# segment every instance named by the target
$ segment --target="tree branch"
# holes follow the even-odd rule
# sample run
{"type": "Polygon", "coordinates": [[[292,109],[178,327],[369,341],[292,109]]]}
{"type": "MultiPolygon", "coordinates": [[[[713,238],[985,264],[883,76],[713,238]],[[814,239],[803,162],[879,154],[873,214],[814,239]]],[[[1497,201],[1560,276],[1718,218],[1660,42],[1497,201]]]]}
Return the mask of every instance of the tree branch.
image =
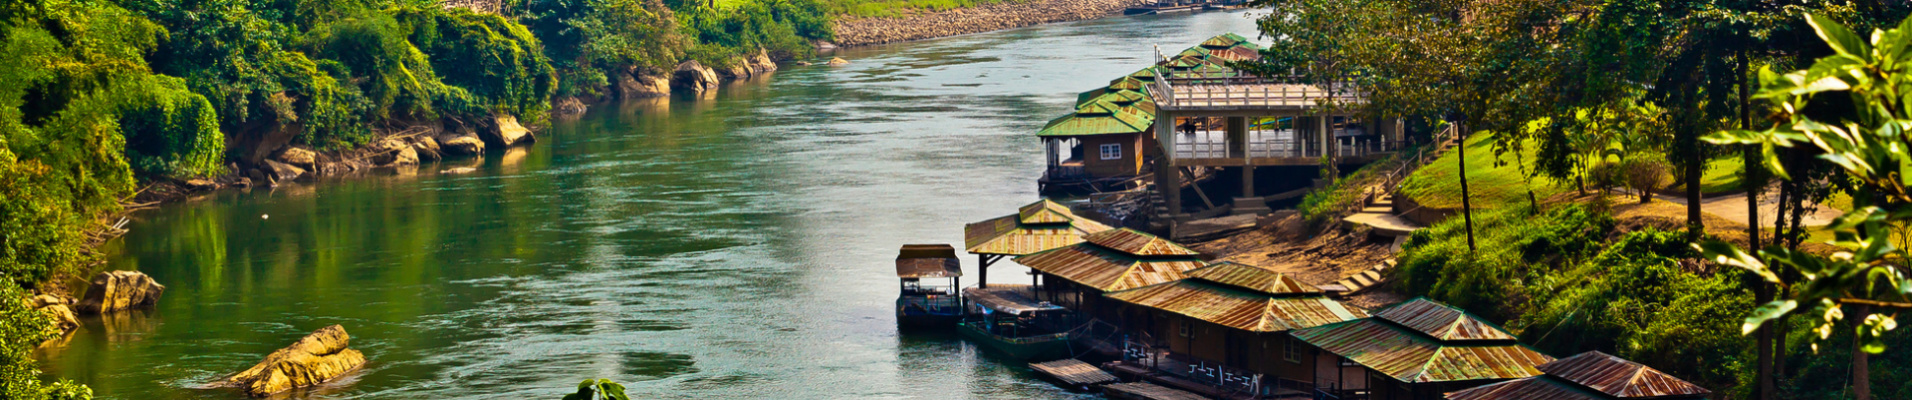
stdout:
{"type": "Polygon", "coordinates": [[[1912,303],[1904,302],[1889,302],[1865,299],[1845,298],[1834,300],[1841,304],[1861,305],[1912,310],[1912,303]]]}

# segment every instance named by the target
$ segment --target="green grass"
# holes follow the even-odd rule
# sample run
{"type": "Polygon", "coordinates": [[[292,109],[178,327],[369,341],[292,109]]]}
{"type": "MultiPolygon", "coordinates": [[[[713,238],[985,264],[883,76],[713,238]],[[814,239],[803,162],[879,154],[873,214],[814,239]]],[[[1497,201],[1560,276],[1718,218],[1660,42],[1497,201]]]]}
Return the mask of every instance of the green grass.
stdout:
{"type": "MultiPolygon", "coordinates": [[[[1535,177],[1530,183],[1523,178],[1522,169],[1514,165],[1516,158],[1511,152],[1497,159],[1493,150],[1493,135],[1482,133],[1469,138],[1466,143],[1468,189],[1472,206],[1477,209],[1491,209],[1509,205],[1524,205],[1528,203],[1528,188],[1532,189],[1534,196],[1543,199],[1562,191],[1571,190],[1570,186],[1557,184],[1551,178],[1535,177]]],[[[1401,193],[1426,208],[1457,209],[1461,207],[1461,190],[1458,167],[1458,151],[1451,150],[1432,163],[1417,170],[1401,184],[1401,193]]],[[[1533,155],[1537,149],[1533,143],[1526,143],[1521,161],[1525,162],[1528,171],[1532,170],[1533,155]]]]}

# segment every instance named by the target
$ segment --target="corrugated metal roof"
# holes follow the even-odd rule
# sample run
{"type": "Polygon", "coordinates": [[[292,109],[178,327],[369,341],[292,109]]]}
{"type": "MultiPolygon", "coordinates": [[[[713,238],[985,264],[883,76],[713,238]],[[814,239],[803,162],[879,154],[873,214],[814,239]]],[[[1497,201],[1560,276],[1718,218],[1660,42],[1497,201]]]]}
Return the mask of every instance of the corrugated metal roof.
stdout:
{"type": "Polygon", "coordinates": [[[1076,219],[1071,210],[1065,206],[1045,198],[1036,202],[1018,208],[1019,221],[1024,224],[1066,224],[1076,219]]]}
{"type": "Polygon", "coordinates": [[[1032,291],[1029,285],[1008,285],[998,284],[987,288],[971,287],[963,289],[963,297],[972,303],[992,311],[1020,315],[1044,311],[1064,310],[1064,308],[1045,301],[1038,301],[1031,298],[1032,291]]]}
{"type": "Polygon", "coordinates": [[[953,247],[945,244],[907,244],[902,247],[896,260],[896,270],[899,278],[939,278],[958,277],[962,276],[962,271],[953,247]]]}
{"type": "Polygon", "coordinates": [[[1450,400],[1607,400],[1607,398],[1569,383],[1545,376],[1533,377],[1501,382],[1448,393],[1444,396],[1450,400]]]}
{"type": "Polygon", "coordinates": [[[1130,90],[1134,90],[1138,91],[1143,90],[1147,83],[1135,78],[1125,76],[1111,81],[1111,82],[1108,88],[1113,89],[1130,90]]]}
{"type": "Polygon", "coordinates": [[[1320,295],[1295,297],[1287,296],[1280,297],[1202,281],[1185,279],[1178,281],[1112,293],[1107,297],[1120,301],[1174,313],[1238,329],[1254,332],[1277,332],[1323,325],[1367,317],[1366,312],[1320,295]]]}
{"type": "Polygon", "coordinates": [[[1051,121],[1042,129],[1038,131],[1037,136],[1044,137],[1084,136],[1120,134],[1133,134],[1147,131],[1153,124],[1152,120],[1127,112],[1112,112],[1100,114],[1070,114],[1051,121]]]}
{"type": "Polygon", "coordinates": [[[1497,326],[1479,319],[1461,309],[1424,298],[1416,298],[1407,302],[1375,311],[1375,316],[1424,333],[1445,342],[1480,341],[1512,341],[1518,339],[1497,326]]]}
{"type": "Polygon", "coordinates": [[[1271,295],[1294,295],[1323,294],[1322,290],[1313,286],[1304,284],[1278,272],[1259,267],[1231,262],[1212,263],[1208,267],[1188,272],[1187,276],[1192,279],[1199,279],[1271,295]]]}
{"type": "MultiPolygon", "coordinates": [[[[965,228],[965,247],[970,254],[1024,255],[1081,243],[1086,235],[1111,229],[1107,226],[1089,219],[1077,217],[1063,206],[1058,212],[1066,214],[1071,220],[1065,223],[1024,224],[1020,213],[969,224],[965,228]]],[[[1055,203],[1044,200],[1030,205],[1039,205],[1044,202],[1055,203]]]]}
{"type": "Polygon", "coordinates": [[[1119,228],[1092,234],[1085,237],[1088,242],[1133,256],[1143,257],[1186,256],[1191,257],[1200,255],[1200,253],[1181,245],[1159,237],[1127,228],[1119,228]]]}
{"type": "Polygon", "coordinates": [[[1358,320],[1292,331],[1294,337],[1328,352],[1339,355],[1402,382],[1420,383],[1523,378],[1542,374],[1534,367],[1554,359],[1517,343],[1484,345],[1465,342],[1450,344],[1376,318],[1358,320]]]}
{"type": "Polygon", "coordinates": [[[1185,277],[1184,272],[1205,266],[1203,262],[1191,256],[1143,259],[1094,245],[1077,244],[1069,246],[1015,258],[1017,263],[1054,276],[1103,291],[1116,291],[1141,287],[1178,280],[1185,277]]]}
{"type": "Polygon", "coordinates": [[[1551,376],[1570,381],[1617,398],[1643,398],[1677,396],[1702,396],[1710,394],[1708,390],[1641,364],[1596,351],[1584,353],[1539,366],[1539,370],[1551,376]]]}

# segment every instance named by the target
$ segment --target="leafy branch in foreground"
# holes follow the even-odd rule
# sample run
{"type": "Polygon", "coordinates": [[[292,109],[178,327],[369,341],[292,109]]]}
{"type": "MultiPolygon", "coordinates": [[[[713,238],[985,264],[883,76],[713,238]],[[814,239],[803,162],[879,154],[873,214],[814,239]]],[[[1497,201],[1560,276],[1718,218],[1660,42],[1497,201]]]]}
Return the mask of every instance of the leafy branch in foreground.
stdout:
{"type": "Polygon", "coordinates": [[[1815,341],[1829,339],[1837,323],[1848,319],[1847,307],[1860,310],[1855,333],[1863,351],[1877,355],[1887,348],[1881,336],[1897,327],[1898,312],[1912,310],[1912,282],[1905,273],[1906,250],[1894,245],[1892,227],[1912,220],[1912,166],[1912,138],[1907,137],[1912,124],[1912,18],[1892,29],[1874,31],[1869,42],[1824,15],[1810,15],[1807,22],[1835,53],[1819,59],[1807,69],[1781,75],[1762,69],[1758,98],[1770,100],[1779,108],[1774,126],[1764,131],[1734,130],[1718,132],[1705,138],[1712,143],[1759,145],[1764,165],[1778,177],[1790,179],[1775,149],[1807,143],[1824,153],[1818,157],[1840,167],[1855,184],[1854,209],[1830,224],[1838,251],[1827,257],[1772,246],[1756,255],[1718,240],[1697,245],[1710,259],[1750,271],[1788,294],[1757,308],[1741,327],[1748,334],[1767,323],[1794,314],[1813,317],[1815,341]],[[1844,94],[1849,97],[1849,106],[1836,101],[1814,101],[1821,94],[1830,96],[1844,94]]]}
{"type": "Polygon", "coordinates": [[[608,379],[587,379],[579,384],[577,392],[563,397],[562,400],[630,400],[625,393],[625,387],[608,379]]]}

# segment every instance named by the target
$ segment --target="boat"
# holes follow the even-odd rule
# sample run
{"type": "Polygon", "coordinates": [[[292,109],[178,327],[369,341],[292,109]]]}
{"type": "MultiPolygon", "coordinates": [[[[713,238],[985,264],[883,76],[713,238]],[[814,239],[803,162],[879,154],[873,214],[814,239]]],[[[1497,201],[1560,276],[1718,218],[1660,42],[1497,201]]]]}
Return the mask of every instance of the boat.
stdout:
{"type": "Polygon", "coordinates": [[[1150,15],[1180,12],[1190,12],[1204,9],[1205,3],[1197,2],[1186,2],[1170,0],[1166,0],[1151,4],[1131,7],[1124,10],[1124,15],[1150,15]]]}
{"type": "Polygon", "coordinates": [[[1072,333],[1066,329],[1057,329],[1058,322],[1068,319],[1069,310],[1047,302],[1039,302],[1032,299],[1030,287],[1025,285],[993,285],[987,288],[971,287],[962,291],[973,312],[957,325],[960,335],[982,346],[1017,359],[1028,360],[1051,360],[1070,357],[1072,349],[1072,333]]]}
{"type": "Polygon", "coordinates": [[[911,328],[948,327],[960,321],[964,313],[961,299],[956,291],[962,274],[960,263],[952,246],[944,244],[912,244],[902,246],[896,261],[896,271],[901,283],[901,292],[896,302],[896,313],[899,326],[911,328]],[[947,285],[932,284],[925,280],[937,280],[947,278],[947,285]]]}

